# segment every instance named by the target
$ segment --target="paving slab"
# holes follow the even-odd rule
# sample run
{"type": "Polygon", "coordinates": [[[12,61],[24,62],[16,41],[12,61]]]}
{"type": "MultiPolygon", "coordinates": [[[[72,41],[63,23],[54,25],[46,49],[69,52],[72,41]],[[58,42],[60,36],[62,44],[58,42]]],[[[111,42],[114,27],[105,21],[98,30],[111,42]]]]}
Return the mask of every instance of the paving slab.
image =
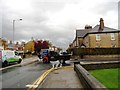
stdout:
{"type": "Polygon", "coordinates": [[[63,69],[59,69],[54,71],[49,74],[43,82],[42,85],[41,84],[39,88],[83,88],[79,79],[76,72],[75,72],[73,68],[67,68],[63,69]]]}

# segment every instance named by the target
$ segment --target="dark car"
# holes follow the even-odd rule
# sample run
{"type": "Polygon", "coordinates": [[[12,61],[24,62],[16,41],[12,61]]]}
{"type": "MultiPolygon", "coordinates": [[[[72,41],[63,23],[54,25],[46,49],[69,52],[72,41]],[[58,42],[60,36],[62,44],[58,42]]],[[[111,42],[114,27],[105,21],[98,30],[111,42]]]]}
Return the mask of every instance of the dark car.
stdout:
{"type": "Polygon", "coordinates": [[[49,61],[53,61],[60,60],[60,56],[59,53],[58,53],[54,51],[50,51],[48,57],[49,55],[49,61]]]}
{"type": "Polygon", "coordinates": [[[70,59],[71,56],[72,55],[66,52],[62,52],[60,53],[60,57],[63,61],[63,65],[65,62],[65,61],[70,59]]]}

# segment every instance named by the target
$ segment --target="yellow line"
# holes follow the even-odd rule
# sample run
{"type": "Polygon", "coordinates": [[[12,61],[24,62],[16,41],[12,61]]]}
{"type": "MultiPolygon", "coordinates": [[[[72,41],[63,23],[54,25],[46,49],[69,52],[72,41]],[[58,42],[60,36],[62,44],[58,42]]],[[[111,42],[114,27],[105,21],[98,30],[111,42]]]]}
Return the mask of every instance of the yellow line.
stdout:
{"type": "MultiPolygon", "coordinates": [[[[58,69],[54,69],[52,68],[48,70],[43,73],[32,85],[25,85],[28,86],[28,90],[35,90],[41,83],[47,76],[49,73],[55,70],[56,70],[58,69]]],[[[62,67],[57,68],[59,69],[64,69],[73,68],[73,66],[64,66],[62,67]]]]}

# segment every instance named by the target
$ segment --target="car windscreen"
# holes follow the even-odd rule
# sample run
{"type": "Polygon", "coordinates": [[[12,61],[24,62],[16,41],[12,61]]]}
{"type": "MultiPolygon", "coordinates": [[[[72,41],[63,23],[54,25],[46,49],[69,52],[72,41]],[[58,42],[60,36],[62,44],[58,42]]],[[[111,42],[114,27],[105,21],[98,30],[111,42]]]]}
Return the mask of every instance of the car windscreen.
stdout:
{"type": "Polygon", "coordinates": [[[50,52],[50,56],[58,56],[59,54],[57,52],[51,51],[50,52]]]}

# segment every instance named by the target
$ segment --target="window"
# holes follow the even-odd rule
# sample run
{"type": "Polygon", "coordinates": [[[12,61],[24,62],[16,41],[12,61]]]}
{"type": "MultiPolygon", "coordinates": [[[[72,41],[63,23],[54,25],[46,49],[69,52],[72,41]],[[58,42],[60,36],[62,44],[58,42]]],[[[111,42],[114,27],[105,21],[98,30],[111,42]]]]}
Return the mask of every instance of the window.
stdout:
{"type": "Polygon", "coordinates": [[[101,40],[101,38],[99,34],[96,34],[96,38],[97,42],[99,40],[101,40]]]}
{"type": "Polygon", "coordinates": [[[115,40],[115,34],[113,33],[111,33],[111,40],[115,40]]]}
{"type": "Polygon", "coordinates": [[[114,48],[116,47],[116,46],[115,44],[110,47],[114,48]]]}
{"type": "Polygon", "coordinates": [[[96,48],[100,48],[100,46],[96,46],[96,48]]]}

